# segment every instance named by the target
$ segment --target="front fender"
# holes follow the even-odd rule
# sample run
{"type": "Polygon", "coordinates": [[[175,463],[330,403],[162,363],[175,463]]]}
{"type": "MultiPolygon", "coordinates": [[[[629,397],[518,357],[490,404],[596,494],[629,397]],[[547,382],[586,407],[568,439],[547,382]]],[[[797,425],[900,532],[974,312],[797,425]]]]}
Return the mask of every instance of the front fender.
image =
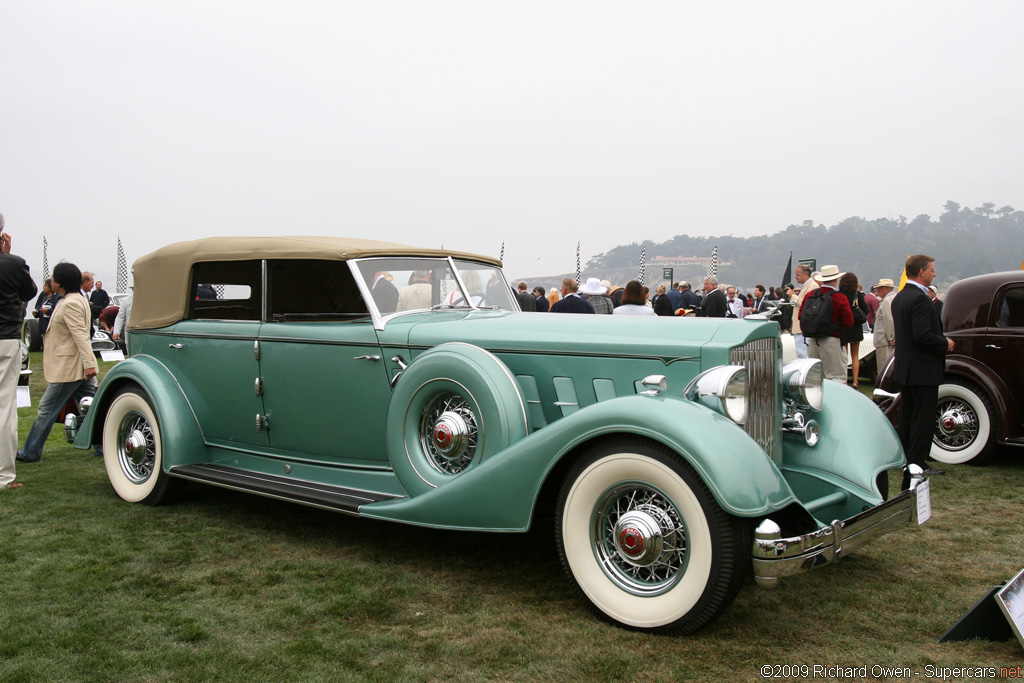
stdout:
{"type": "Polygon", "coordinates": [[[140,386],[148,396],[159,423],[163,448],[163,465],[164,471],[175,465],[207,461],[206,450],[198,424],[179,386],[164,366],[150,356],[135,356],[119,363],[109,371],[98,389],[92,405],[74,442],[74,448],[88,449],[101,441],[103,423],[111,402],[121,388],[131,384],[140,386]]]}
{"type": "Polygon", "coordinates": [[[520,440],[444,485],[418,496],[363,505],[359,511],[364,516],[435,527],[509,531],[522,531],[528,529],[542,486],[560,460],[582,444],[606,436],[618,434],[640,435],[661,443],[675,451],[695,469],[721,507],[733,515],[754,518],[782,508],[796,500],[788,484],[767,455],[742,429],[722,416],[696,404],[676,397],[633,395],[604,401],[575,412],[520,440]]]}
{"type": "Polygon", "coordinates": [[[825,381],[823,410],[809,415],[818,422],[821,437],[815,447],[807,446],[802,436],[786,434],[784,438],[783,470],[807,473],[878,503],[882,500],[876,487],[876,477],[881,472],[904,464],[904,455],[898,436],[886,417],[871,400],[856,390],[831,381],[825,381]]]}

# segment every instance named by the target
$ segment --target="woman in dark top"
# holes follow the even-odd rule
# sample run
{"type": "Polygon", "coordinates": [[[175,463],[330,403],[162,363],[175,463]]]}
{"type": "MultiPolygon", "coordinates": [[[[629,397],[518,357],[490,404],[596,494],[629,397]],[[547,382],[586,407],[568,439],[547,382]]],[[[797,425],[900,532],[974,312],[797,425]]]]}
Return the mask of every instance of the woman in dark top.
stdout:
{"type": "Polygon", "coordinates": [[[674,308],[669,297],[667,296],[665,285],[658,285],[657,290],[657,294],[652,302],[655,313],[660,316],[674,316],[674,308]]]}
{"type": "Polygon", "coordinates": [[[853,273],[847,272],[840,278],[838,287],[839,291],[846,295],[854,312],[855,325],[842,331],[841,342],[843,346],[849,345],[849,351],[851,359],[852,377],[852,386],[858,387],[858,381],[860,365],[859,354],[859,343],[864,340],[863,324],[868,312],[868,308],[862,292],[858,291],[858,277],[853,273]],[[858,315],[857,309],[859,309],[862,315],[858,315]]]}

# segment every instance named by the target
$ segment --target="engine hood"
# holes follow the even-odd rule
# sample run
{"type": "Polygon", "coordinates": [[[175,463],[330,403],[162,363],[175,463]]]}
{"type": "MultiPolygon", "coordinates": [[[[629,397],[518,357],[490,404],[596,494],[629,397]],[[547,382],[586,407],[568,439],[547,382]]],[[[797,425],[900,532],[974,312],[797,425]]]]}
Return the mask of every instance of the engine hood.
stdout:
{"type": "Polygon", "coordinates": [[[775,322],[726,319],[649,317],[537,313],[519,313],[499,311],[449,312],[418,313],[391,319],[380,334],[382,344],[407,346],[412,350],[429,348],[445,342],[458,341],[482,347],[492,352],[527,352],[590,355],[611,355],[620,357],[655,356],[667,361],[700,358],[705,348],[728,349],[755,339],[778,336],[778,326],[775,322]]]}

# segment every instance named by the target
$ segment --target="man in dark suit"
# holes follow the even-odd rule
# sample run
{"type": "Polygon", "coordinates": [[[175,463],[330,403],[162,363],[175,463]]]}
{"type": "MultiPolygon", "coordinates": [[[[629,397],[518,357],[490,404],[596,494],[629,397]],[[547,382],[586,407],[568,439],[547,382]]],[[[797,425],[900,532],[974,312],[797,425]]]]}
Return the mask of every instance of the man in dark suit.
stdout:
{"type": "MultiPolygon", "coordinates": [[[[913,255],[906,260],[905,271],[909,281],[895,297],[892,304],[895,341],[894,381],[901,386],[901,405],[897,431],[909,465],[916,464],[927,474],[945,474],[942,470],[928,468],[925,459],[929,453],[932,441],[939,386],[943,382],[946,354],[954,349],[954,342],[944,337],[940,320],[929,296],[928,288],[935,276],[934,258],[924,255],[913,255]]],[[[909,486],[909,474],[904,474],[903,489],[909,486]]]]}
{"type": "Polygon", "coordinates": [[[764,285],[758,284],[755,288],[755,297],[751,308],[750,313],[760,313],[764,311],[767,305],[768,299],[766,296],[766,289],[764,285]]]}
{"type": "Polygon", "coordinates": [[[697,315],[701,317],[726,317],[727,311],[727,302],[725,293],[718,289],[718,281],[716,276],[709,276],[705,278],[704,285],[705,295],[697,315]]]}
{"type": "Polygon", "coordinates": [[[375,274],[375,280],[372,288],[371,293],[379,312],[383,315],[394,313],[397,309],[399,297],[399,293],[397,288],[391,281],[394,277],[389,273],[382,271],[375,274]]]}
{"type": "Polygon", "coordinates": [[[531,293],[527,291],[527,284],[521,281],[518,285],[517,297],[522,311],[527,312],[536,312],[536,298],[531,293]]]}
{"type": "Polygon", "coordinates": [[[557,313],[571,313],[594,314],[595,310],[589,302],[578,295],[578,286],[575,280],[569,278],[565,278],[562,284],[562,299],[551,306],[550,312],[557,313]]]}
{"type": "Polygon", "coordinates": [[[545,295],[545,288],[538,286],[533,289],[533,293],[535,297],[535,312],[548,312],[550,304],[545,295]]]}

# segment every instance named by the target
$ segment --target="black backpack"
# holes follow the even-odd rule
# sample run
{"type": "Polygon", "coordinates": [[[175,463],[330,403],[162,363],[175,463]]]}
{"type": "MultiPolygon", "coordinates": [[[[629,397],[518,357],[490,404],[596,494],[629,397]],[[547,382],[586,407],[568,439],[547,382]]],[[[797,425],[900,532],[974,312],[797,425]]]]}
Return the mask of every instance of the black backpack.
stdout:
{"type": "Polygon", "coordinates": [[[839,328],[832,320],[832,297],[830,293],[827,297],[821,289],[817,289],[807,296],[799,316],[801,332],[807,338],[821,338],[830,336],[839,328]]]}

